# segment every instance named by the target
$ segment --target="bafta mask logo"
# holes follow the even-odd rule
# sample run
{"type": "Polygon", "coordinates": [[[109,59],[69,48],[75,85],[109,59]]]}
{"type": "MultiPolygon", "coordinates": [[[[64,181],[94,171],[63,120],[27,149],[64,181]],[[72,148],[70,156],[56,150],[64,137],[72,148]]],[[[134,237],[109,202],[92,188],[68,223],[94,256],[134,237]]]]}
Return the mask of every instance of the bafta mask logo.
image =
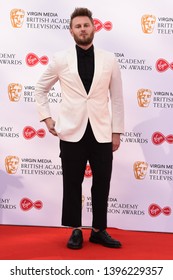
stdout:
{"type": "Polygon", "coordinates": [[[15,174],[17,171],[19,163],[19,158],[16,156],[7,156],[5,160],[5,165],[7,173],[11,174],[15,174]]]}
{"type": "Polygon", "coordinates": [[[142,31],[147,34],[151,34],[154,30],[155,23],[156,21],[156,17],[153,15],[143,15],[141,19],[141,21],[142,31]]]}
{"type": "Polygon", "coordinates": [[[136,162],[135,162],[133,167],[134,173],[135,178],[141,180],[143,180],[145,177],[147,172],[148,164],[146,162],[138,161],[136,162]]]}
{"type": "Polygon", "coordinates": [[[12,9],[10,13],[10,17],[12,26],[15,28],[21,28],[23,24],[25,14],[24,10],[20,9],[12,9]]]}
{"type": "Polygon", "coordinates": [[[10,101],[14,102],[18,102],[20,100],[22,89],[22,85],[17,83],[10,83],[8,86],[8,94],[10,101]]]}
{"type": "Polygon", "coordinates": [[[149,106],[151,99],[152,91],[149,89],[139,89],[137,93],[138,106],[139,105],[141,107],[145,107],[145,108],[149,106]]]}

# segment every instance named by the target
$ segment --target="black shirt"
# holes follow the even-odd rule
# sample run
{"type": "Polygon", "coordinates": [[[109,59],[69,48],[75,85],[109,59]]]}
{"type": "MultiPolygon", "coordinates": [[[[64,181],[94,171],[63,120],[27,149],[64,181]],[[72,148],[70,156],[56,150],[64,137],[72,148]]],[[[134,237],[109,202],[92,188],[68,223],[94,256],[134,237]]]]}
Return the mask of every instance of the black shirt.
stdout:
{"type": "Polygon", "coordinates": [[[94,71],[94,49],[93,44],[89,49],[85,50],[76,45],[77,56],[78,64],[78,69],[79,75],[82,81],[86,91],[88,93],[90,89],[91,84],[93,79],[94,71]]]}

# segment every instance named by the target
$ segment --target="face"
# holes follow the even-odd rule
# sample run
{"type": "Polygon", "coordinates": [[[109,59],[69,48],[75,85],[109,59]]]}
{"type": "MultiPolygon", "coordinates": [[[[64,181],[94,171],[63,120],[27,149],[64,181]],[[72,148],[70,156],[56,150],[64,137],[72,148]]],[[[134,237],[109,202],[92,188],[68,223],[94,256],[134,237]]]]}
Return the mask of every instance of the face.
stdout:
{"type": "Polygon", "coordinates": [[[73,37],[77,45],[81,46],[82,47],[90,47],[91,44],[92,46],[93,37],[94,39],[95,28],[90,19],[86,16],[77,16],[79,17],[75,17],[72,21],[72,25],[70,29],[71,34],[73,37]]]}

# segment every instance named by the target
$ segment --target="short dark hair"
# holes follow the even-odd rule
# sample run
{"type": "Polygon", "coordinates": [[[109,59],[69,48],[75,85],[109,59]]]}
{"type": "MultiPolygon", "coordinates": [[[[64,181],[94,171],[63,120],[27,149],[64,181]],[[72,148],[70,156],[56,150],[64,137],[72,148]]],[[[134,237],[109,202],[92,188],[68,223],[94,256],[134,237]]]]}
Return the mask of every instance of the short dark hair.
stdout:
{"type": "Polygon", "coordinates": [[[70,29],[72,26],[72,20],[76,17],[81,16],[85,16],[89,18],[91,20],[92,24],[94,24],[93,22],[92,13],[89,9],[85,8],[75,8],[75,9],[71,15],[70,18],[70,29]]]}

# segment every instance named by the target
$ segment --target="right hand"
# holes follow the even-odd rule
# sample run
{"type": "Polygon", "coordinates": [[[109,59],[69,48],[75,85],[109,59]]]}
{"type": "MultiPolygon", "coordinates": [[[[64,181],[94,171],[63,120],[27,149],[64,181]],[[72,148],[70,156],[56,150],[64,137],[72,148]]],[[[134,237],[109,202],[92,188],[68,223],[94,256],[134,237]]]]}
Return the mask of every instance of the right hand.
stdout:
{"type": "Polygon", "coordinates": [[[50,117],[44,120],[44,121],[46,125],[49,132],[55,136],[59,136],[58,135],[55,129],[55,121],[50,117]]]}

